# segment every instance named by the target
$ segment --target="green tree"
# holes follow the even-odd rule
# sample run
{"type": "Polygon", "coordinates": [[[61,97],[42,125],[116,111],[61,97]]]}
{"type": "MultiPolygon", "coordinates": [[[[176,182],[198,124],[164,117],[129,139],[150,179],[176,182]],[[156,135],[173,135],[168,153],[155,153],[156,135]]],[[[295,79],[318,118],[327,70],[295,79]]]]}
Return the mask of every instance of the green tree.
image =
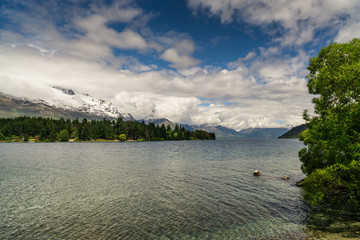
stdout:
{"type": "Polygon", "coordinates": [[[119,140],[123,142],[124,141],[126,141],[126,135],[124,134],[120,134],[119,136],[119,140]]]}
{"type": "Polygon", "coordinates": [[[61,142],[65,142],[69,141],[70,135],[68,131],[68,130],[65,129],[63,130],[59,133],[58,138],[61,142]]]}
{"type": "Polygon", "coordinates": [[[167,140],[167,132],[166,128],[164,124],[162,124],[160,128],[160,138],[164,140],[167,140]]]}
{"type": "Polygon", "coordinates": [[[4,136],[2,132],[0,132],[0,141],[4,141],[6,137],[4,136]]]}
{"type": "Polygon", "coordinates": [[[310,200],[314,203],[318,203],[325,198],[334,199],[334,195],[340,196],[342,200],[346,199],[354,206],[359,206],[360,192],[360,181],[357,177],[358,188],[347,182],[360,172],[355,169],[359,167],[360,153],[360,39],[355,39],[350,42],[345,44],[333,43],[328,46],[323,48],[316,57],[310,59],[308,81],[308,87],[309,93],[317,96],[313,99],[315,116],[310,116],[306,110],[304,113],[304,118],[307,123],[307,130],[301,134],[301,138],[306,146],[299,153],[303,172],[308,175],[306,182],[310,200]],[[341,194],[333,194],[339,189],[341,189],[341,194]]]}
{"type": "Polygon", "coordinates": [[[48,140],[51,142],[55,142],[57,139],[57,135],[55,131],[56,130],[51,129],[50,133],[49,134],[48,140]]]}
{"type": "Polygon", "coordinates": [[[90,140],[92,137],[92,133],[91,122],[88,122],[85,118],[82,122],[82,125],[79,126],[79,139],[82,140],[87,141],[85,140],[90,140]]]}
{"type": "Polygon", "coordinates": [[[29,141],[29,136],[26,134],[25,133],[24,140],[22,141],[27,142],[29,141]]]}

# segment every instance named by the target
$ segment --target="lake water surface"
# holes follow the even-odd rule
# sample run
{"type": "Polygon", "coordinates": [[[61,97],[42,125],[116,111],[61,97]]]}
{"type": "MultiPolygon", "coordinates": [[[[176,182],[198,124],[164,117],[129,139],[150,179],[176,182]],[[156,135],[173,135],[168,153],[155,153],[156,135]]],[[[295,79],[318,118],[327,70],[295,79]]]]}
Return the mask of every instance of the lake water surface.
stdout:
{"type": "Polygon", "coordinates": [[[311,209],[303,199],[302,189],[295,186],[295,182],[303,178],[297,153],[303,146],[298,140],[286,139],[244,139],[240,140],[200,141],[97,143],[0,143],[0,239],[338,239],[342,237],[360,239],[360,217],[329,208],[311,209]],[[259,177],[254,177],[252,172],[257,169],[263,174],[259,177]],[[290,176],[290,180],[283,180],[282,176],[290,176]]]}

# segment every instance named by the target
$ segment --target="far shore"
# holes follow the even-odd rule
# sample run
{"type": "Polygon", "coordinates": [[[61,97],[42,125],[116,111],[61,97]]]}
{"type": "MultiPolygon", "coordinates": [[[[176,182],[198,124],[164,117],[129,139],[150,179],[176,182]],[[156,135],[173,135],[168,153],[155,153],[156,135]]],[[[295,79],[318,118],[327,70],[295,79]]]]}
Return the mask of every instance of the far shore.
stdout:
{"type": "MultiPolygon", "coordinates": [[[[0,141],[0,143],[51,143],[72,142],[152,142],[171,141],[179,141],[177,140],[168,140],[154,141],[138,140],[128,139],[130,140],[121,141],[117,139],[111,140],[102,139],[84,140],[73,139],[69,139],[69,141],[40,141],[40,140],[33,138],[31,138],[27,141],[22,140],[24,139],[14,139],[10,140],[0,141]]],[[[187,141],[194,141],[192,140],[184,140],[187,141]]]]}
{"type": "MultiPolygon", "coordinates": [[[[129,140],[121,141],[117,139],[111,140],[101,139],[85,140],[69,139],[69,141],[53,141],[54,143],[63,142],[138,142],[135,140],[129,140]]],[[[18,139],[13,139],[9,141],[0,141],[0,143],[38,143],[51,142],[49,141],[41,141],[37,139],[30,138],[28,141],[26,141],[18,139]]]]}

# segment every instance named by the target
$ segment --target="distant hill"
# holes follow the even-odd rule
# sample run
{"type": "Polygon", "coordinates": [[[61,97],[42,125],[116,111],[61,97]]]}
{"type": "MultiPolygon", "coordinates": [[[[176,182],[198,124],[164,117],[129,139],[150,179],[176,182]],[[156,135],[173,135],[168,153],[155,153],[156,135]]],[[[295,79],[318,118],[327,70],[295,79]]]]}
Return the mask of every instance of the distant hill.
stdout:
{"type": "Polygon", "coordinates": [[[286,128],[247,128],[249,129],[244,129],[239,131],[238,134],[240,137],[245,138],[277,138],[287,132],[289,130],[286,128]]]}
{"type": "Polygon", "coordinates": [[[279,137],[280,138],[299,138],[300,133],[307,129],[306,124],[304,124],[294,127],[290,130],[284,134],[279,137]]]}
{"type": "Polygon", "coordinates": [[[227,139],[238,138],[237,134],[239,133],[236,130],[218,125],[213,126],[211,125],[192,125],[182,124],[183,127],[188,130],[192,131],[199,130],[203,130],[209,132],[215,133],[217,139],[227,139]]]}

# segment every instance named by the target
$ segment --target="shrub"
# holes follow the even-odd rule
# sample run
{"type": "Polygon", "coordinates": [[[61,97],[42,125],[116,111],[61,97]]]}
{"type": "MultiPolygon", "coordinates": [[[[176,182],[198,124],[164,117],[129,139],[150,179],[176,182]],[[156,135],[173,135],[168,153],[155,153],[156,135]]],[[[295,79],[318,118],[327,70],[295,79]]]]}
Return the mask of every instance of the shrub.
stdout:
{"type": "Polygon", "coordinates": [[[124,141],[126,141],[127,137],[126,138],[126,134],[120,134],[119,136],[119,140],[123,142],[124,141]]]}
{"type": "Polygon", "coordinates": [[[65,142],[69,141],[70,136],[69,132],[65,129],[63,130],[58,134],[58,138],[61,142],[65,142]]]}
{"type": "Polygon", "coordinates": [[[7,138],[2,134],[4,133],[0,132],[0,141],[3,141],[7,138]]]}
{"type": "Polygon", "coordinates": [[[311,204],[318,205],[324,200],[331,203],[337,203],[335,204],[343,203],[350,208],[354,208],[356,210],[360,210],[360,161],[352,161],[348,166],[338,163],[323,169],[317,169],[313,172],[306,178],[304,183],[305,193],[305,198],[309,200],[311,204]]]}

